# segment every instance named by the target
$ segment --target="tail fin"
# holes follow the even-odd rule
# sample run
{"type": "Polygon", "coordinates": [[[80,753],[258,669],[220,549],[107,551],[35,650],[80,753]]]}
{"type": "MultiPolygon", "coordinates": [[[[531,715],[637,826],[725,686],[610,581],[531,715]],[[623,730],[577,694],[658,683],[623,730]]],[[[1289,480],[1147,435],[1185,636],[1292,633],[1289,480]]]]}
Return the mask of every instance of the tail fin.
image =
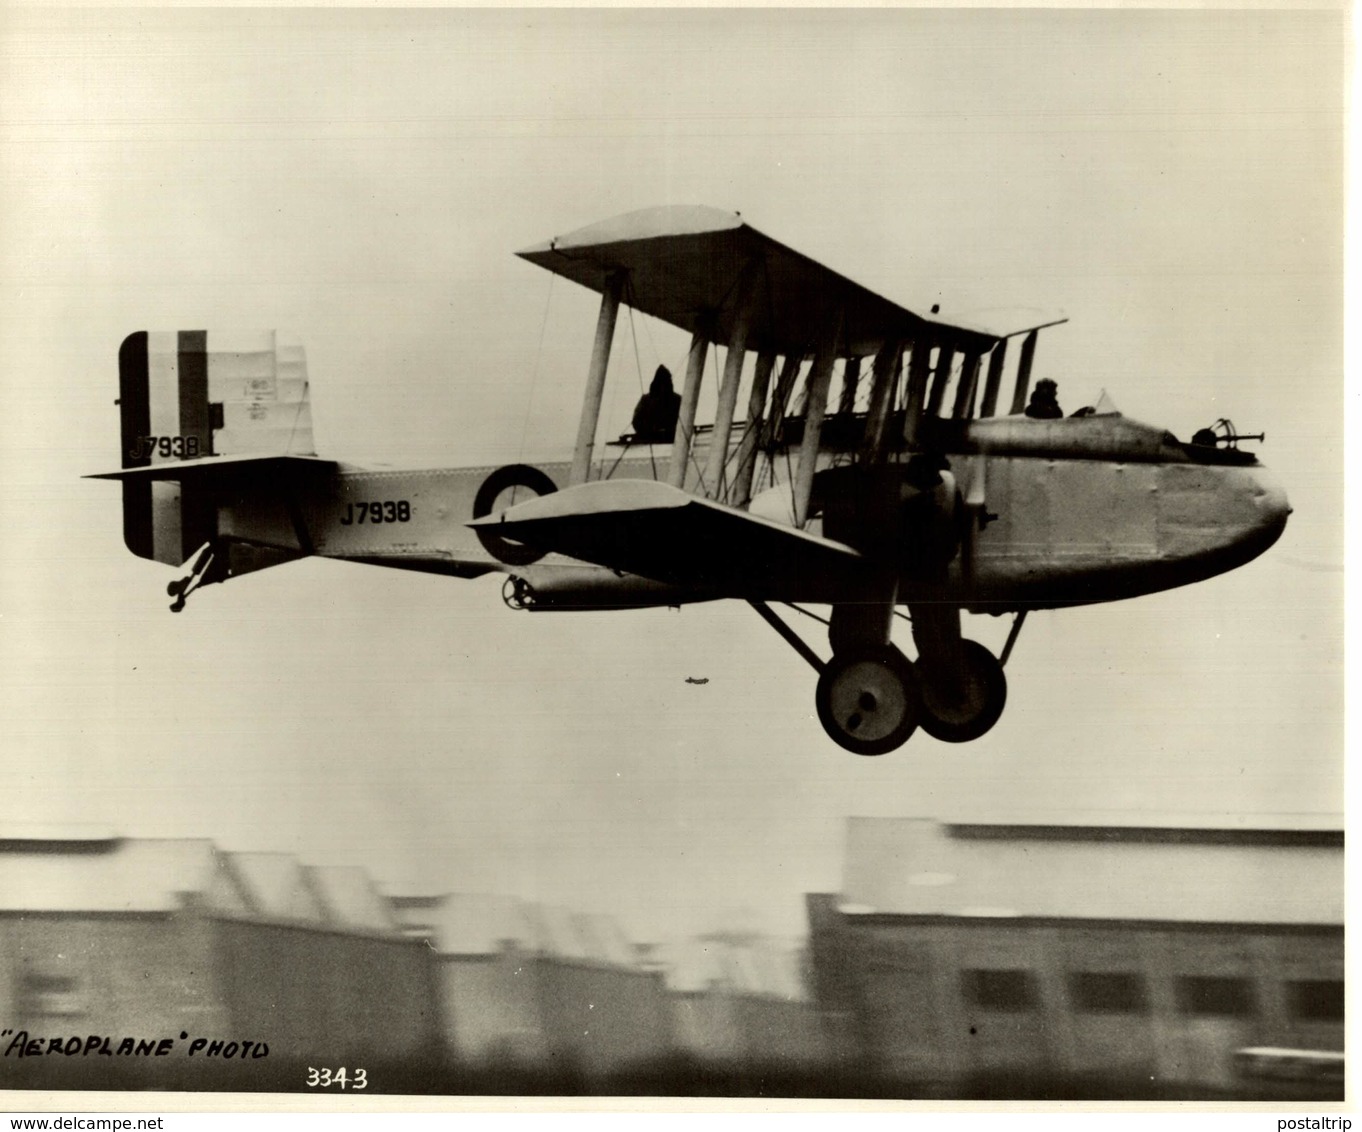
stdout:
{"type": "MultiPolygon", "coordinates": [[[[315,455],[304,352],[300,345],[280,341],[275,331],[246,335],[202,331],[144,332],[133,333],[123,342],[119,352],[122,467],[127,469],[220,455],[315,455]]],[[[134,555],[179,565],[217,535],[217,507],[203,487],[170,481],[123,481],[124,539],[134,555]]]]}

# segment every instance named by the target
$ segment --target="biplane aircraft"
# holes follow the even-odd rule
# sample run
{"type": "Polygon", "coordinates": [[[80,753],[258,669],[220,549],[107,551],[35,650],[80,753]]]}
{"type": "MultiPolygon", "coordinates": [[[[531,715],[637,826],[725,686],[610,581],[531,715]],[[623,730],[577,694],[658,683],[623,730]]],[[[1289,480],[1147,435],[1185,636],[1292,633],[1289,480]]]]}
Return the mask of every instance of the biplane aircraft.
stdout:
{"type": "Polygon", "coordinates": [[[1277,541],[1291,510],[1284,495],[1226,420],[1182,443],[1171,432],[1127,419],[1105,402],[1072,416],[1037,419],[1025,413],[1038,334],[1062,317],[950,318],[897,305],[752,228],[738,214],[699,207],[666,207],[627,214],[519,252],[521,257],[602,295],[575,447],[569,462],[477,468],[365,467],[318,457],[314,450],[303,352],[272,334],[248,341],[201,332],[132,334],[120,350],[122,469],[102,476],[122,482],[125,542],[135,555],[189,568],[169,589],[178,611],[195,588],[310,555],[466,578],[501,571],[506,603],[517,610],[623,609],[729,599],[745,600],[817,672],[816,711],[829,737],[852,753],[877,755],[901,746],[919,727],[942,742],[982,737],[1000,717],[1006,698],[1004,667],[1028,611],[1123,599],[1202,580],[1248,562],[1277,541]],[[674,428],[596,445],[603,389],[621,303],[691,334],[674,428]],[[828,606],[826,660],[771,607],[828,606]],[[1013,615],[1000,657],[961,634],[962,612],[1013,615]],[[713,423],[697,425],[696,408],[710,348],[726,348],[713,423]],[[909,660],[891,638],[896,617],[909,620],[917,659],[909,660]]]}

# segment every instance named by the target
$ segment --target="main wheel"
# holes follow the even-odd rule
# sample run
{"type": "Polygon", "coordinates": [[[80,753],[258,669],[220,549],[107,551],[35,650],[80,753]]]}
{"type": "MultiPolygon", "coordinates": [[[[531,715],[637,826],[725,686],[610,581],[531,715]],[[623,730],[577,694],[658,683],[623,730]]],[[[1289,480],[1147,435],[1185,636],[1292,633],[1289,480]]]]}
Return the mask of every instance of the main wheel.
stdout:
{"type": "Polygon", "coordinates": [[[818,681],[815,699],[819,719],[828,735],[843,748],[856,754],[868,756],[884,754],[899,747],[908,740],[917,726],[920,713],[920,693],[917,673],[913,665],[896,649],[892,646],[835,654],[825,667],[818,681]]]}
{"type": "MultiPolygon", "coordinates": [[[[557,486],[547,474],[529,465],[515,464],[501,467],[489,475],[477,492],[473,506],[473,519],[483,518],[500,507],[512,506],[518,493],[522,499],[550,494],[557,491],[557,486]]],[[[522,566],[538,561],[546,552],[503,537],[486,528],[476,528],[475,532],[484,549],[499,561],[507,565],[522,566]]]]}
{"type": "Polygon", "coordinates": [[[943,742],[960,743],[971,741],[987,733],[999,719],[1005,706],[1007,694],[1006,680],[1001,664],[985,647],[974,641],[966,639],[961,642],[965,674],[963,695],[957,700],[950,697],[929,678],[922,681],[921,699],[922,705],[921,726],[926,733],[943,742]]]}

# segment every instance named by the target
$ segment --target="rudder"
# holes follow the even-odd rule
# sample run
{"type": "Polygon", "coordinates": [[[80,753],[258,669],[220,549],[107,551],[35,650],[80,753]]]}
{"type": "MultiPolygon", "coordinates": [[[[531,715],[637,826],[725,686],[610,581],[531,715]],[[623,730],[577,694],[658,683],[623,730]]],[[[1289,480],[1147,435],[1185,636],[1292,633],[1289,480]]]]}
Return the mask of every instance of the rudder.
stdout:
{"type": "MultiPolygon", "coordinates": [[[[202,331],[136,332],[123,341],[119,353],[122,468],[127,469],[223,455],[315,455],[304,352],[300,345],[281,341],[275,331],[244,335],[202,331]]],[[[124,539],[130,551],[141,557],[178,565],[217,535],[217,505],[206,489],[172,481],[139,482],[123,481],[124,539]]]]}

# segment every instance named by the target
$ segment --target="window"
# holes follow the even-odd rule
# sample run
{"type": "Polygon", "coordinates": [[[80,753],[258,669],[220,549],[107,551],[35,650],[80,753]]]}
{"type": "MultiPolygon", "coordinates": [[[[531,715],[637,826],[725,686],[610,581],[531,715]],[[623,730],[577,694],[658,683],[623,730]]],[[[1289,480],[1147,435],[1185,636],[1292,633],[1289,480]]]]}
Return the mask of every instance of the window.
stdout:
{"type": "Polygon", "coordinates": [[[1117,972],[1080,972],[1069,975],[1069,994],[1071,1004],[1075,1010],[1086,1013],[1118,1014],[1131,1013],[1142,1014],[1148,1011],[1144,978],[1138,974],[1117,972]]]}
{"type": "Polygon", "coordinates": [[[1037,998],[1033,976],[1029,971],[1016,969],[973,969],[962,972],[963,991],[967,1002],[978,1007],[995,1011],[1022,1012],[1034,1009],[1037,1003],[1037,998]]]}
{"type": "Polygon", "coordinates": [[[35,1016],[70,1016],[84,1013],[84,1006],[80,995],[79,981],[75,976],[42,972],[29,972],[23,978],[22,993],[27,1005],[27,1012],[35,1016]]]}
{"type": "Polygon", "coordinates": [[[1344,992],[1342,980],[1302,980],[1286,982],[1288,1008],[1292,1018],[1298,1021],[1333,1021],[1342,1022],[1344,1018],[1344,992]]]}
{"type": "Polygon", "coordinates": [[[1190,976],[1177,979],[1176,984],[1177,1005],[1180,1012],[1188,1015],[1234,1017],[1250,1016],[1257,1012],[1252,982],[1244,977],[1190,976]]]}

